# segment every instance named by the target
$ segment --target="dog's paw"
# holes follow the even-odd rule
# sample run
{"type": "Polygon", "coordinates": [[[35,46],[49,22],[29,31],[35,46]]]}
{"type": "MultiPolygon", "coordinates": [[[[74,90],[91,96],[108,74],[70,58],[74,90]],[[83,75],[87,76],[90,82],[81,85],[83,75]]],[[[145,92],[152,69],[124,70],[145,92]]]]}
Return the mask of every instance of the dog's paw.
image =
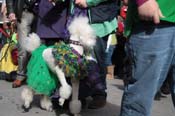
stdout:
{"type": "Polygon", "coordinates": [[[51,112],[53,111],[53,106],[50,104],[43,104],[40,106],[42,110],[45,110],[51,112]]]}
{"type": "Polygon", "coordinates": [[[74,100],[70,101],[69,105],[70,111],[72,114],[79,114],[81,112],[81,108],[82,106],[80,100],[74,100]]]}
{"type": "Polygon", "coordinates": [[[27,107],[24,105],[22,105],[21,108],[23,109],[23,113],[29,112],[29,111],[31,108],[31,106],[27,107]]]}
{"type": "Polygon", "coordinates": [[[69,85],[65,85],[67,86],[61,86],[59,90],[60,96],[61,98],[68,99],[70,96],[72,92],[72,87],[69,85]]]}
{"type": "Polygon", "coordinates": [[[62,106],[63,106],[63,105],[65,101],[65,99],[63,98],[59,98],[59,105],[62,106]]]}
{"type": "Polygon", "coordinates": [[[46,98],[42,98],[44,99],[41,99],[40,105],[41,109],[51,112],[53,111],[53,106],[51,101],[49,100],[51,99],[46,98]]]}
{"type": "Polygon", "coordinates": [[[53,111],[53,107],[52,106],[48,106],[47,108],[46,106],[46,111],[52,112],[53,111]]]}

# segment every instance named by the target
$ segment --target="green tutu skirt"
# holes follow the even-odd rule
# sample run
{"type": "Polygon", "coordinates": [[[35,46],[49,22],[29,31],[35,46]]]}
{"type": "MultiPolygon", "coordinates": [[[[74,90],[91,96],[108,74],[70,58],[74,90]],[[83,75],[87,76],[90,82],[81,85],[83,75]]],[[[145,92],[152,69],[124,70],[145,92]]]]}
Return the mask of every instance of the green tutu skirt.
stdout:
{"type": "Polygon", "coordinates": [[[58,81],[57,76],[53,73],[51,71],[44,60],[42,56],[43,51],[47,48],[45,45],[42,45],[34,51],[32,53],[31,57],[27,66],[27,82],[28,86],[32,88],[34,90],[39,94],[42,94],[50,96],[53,91],[55,90],[58,85],[58,81]]]}

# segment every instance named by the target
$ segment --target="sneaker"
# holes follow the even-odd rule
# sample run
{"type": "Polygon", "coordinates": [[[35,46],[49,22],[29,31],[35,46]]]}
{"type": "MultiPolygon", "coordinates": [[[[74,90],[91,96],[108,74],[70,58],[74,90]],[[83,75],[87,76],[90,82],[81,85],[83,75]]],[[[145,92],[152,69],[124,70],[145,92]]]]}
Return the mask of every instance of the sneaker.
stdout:
{"type": "Polygon", "coordinates": [[[166,95],[172,94],[171,93],[171,91],[169,86],[168,85],[166,86],[162,86],[161,88],[161,92],[166,95]]]}
{"type": "Polygon", "coordinates": [[[22,80],[20,80],[16,79],[12,84],[12,88],[17,88],[21,86],[22,84],[22,80]]]}
{"type": "Polygon", "coordinates": [[[155,96],[154,99],[154,100],[159,101],[161,100],[162,95],[160,91],[158,91],[155,96]]]}

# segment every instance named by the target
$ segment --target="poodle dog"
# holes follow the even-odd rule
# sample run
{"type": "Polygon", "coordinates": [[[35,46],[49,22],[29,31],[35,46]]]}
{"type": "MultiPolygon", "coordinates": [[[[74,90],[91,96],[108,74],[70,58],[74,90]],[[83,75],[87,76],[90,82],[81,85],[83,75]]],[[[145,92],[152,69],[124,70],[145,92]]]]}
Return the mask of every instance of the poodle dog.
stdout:
{"type": "MultiPolygon", "coordinates": [[[[72,100],[69,105],[71,113],[75,115],[75,116],[79,114],[81,109],[81,103],[78,99],[79,83],[79,79],[81,79],[86,72],[87,59],[93,59],[90,56],[89,52],[93,47],[95,45],[96,39],[95,33],[91,27],[88,22],[89,22],[88,18],[86,17],[78,16],[80,17],[75,17],[71,23],[68,28],[68,30],[70,34],[70,40],[67,42],[60,42],[51,47],[47,47],[41,44],[41,42],[39,38],[35,33],[31,34],[22,41],[21,42],[22,47],[26,49],[28,51],[32,53],[32,55],[28,65],[28,80],[27,78],[28,87],[23,89],[22,93],[21,95],[24,102],[24,107],[28,109],[30,105],[33,100],[33,96],[35,92],[40,93],[38,94],[43,94],[43,98],[41,101],[41,106],[42,108],[47,110],[48,111],[52,111],[52,104],[48,96],[57,86],[58,81],[60,83],[59,94],[60,95],[59,102],[60,105],[63,105],[65,100],[69,98],[72,94],[72,100]],[[50,87],[50,85],[46,86],[46,83],[34,82],[38,79],[34,79],[40,77],[45,76],[45,71],[47,71],[47,76],[49,76],[48,80],[52,82],[50,87]],[[71,81],[71,87],[66,80],[66,77],[70,77],[71,81]],[[43,88],[49,88],[47,87],[51,88],[46,92],[41,91],[43,86],[43,88]],[[42,69],[34,66],[40,62],[39,65],[42,65],[42,69]],[[40,58],[38,61],[37,59],[40,54],[40,58]],[[38,88],[39,84],[41,86],[39,90],[38,88]],[[45,70],[41,71],[44,66],[45,70]],[[37,86],[31,84],[36,83],[37,86]],[[41,62],[41,59],[45,61],[41,62]],[[37,73],[32,73],[35,72],[37,73]]],[[[40,79],[41,82],[44,79],[40,79]]]]}
{"type": "Polygon", "coordinates": [[[56,88],[58,85],[58,80],[55,74],[49,70],[49,69],[42,56],[43,51],[47,48],[45,45],[41,44],[41,41],[38,35],[34,33],[31,33],[25,38],[21,41],[23,43],[22,46],[25,50],[31,53],[31,57],[28,63],[27,68],[27,77],[28,75],[27,82],[27,87],[26,87],[22,90],[21,97],[24,102],[24,103],[23,107],[25,111],[28,111],[30,107],[32,100],[33,102],[33,97],[35,93],[42,95],[42,100],[41,98],[40,104],[41,108],[46,110],[48,111],[52,111],[52,103],[49,97],[56,88]]]}
{"type": "Polygon", "coordinates": [[[70,77],[72,86],[72,100],[69,105],[70,109],[70,112],[75,115],[79,115],[81,108],[81,103],[78,99],[79,83],[79,79],[81,79],[86,72],[87,60],[92,58],[89,53],[90,49],[91,51],[96,42],[96,37],[94,32],[88,22],[89,22],[88,18],[86,17],[78,16],[80,17],[75,17],[71,23],[68,28],[70,35],[70,39],[67,46],[66,47],[64,43],[60,43],[53,48],[44,49],[43,56],[48,65],[53,72],[55,72],[60,82],[61,86],[59,90],[60,97],[59,102],[60,105],[63,105],[65,100],[68,99],[71,94],[71,89],[70,85],[66,82],[66,77],[70,77]]]}

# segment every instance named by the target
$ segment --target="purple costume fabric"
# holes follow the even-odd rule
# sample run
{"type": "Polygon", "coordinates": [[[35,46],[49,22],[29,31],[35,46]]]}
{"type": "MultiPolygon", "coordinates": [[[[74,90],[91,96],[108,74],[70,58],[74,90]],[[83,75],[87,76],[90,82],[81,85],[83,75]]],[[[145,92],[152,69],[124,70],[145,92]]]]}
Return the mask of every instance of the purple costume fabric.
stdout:
{"type": "Polygon", "coordinates": [[[37,23],[36,32],[40,37],[45,39],[54,38],[65,38],[65,34],[64,31],[66,27],[67,10],[67,3],[59,3],[54,6],[54,5],[47,0],[40,0],[40,2],[38,4],[37,19],[37,23]]]}
{"type": "Polygon", "coordinates": [[[66,38],[69,38],[70,35],[67,29],[68,29],[68,27],[72,21],[75,17],[82,16],[87,17],[87,9],[83,9],[75,6],[73,10],[73,14],[71,15],[69,15],[66,25],[65,34],[66,38]]]}

